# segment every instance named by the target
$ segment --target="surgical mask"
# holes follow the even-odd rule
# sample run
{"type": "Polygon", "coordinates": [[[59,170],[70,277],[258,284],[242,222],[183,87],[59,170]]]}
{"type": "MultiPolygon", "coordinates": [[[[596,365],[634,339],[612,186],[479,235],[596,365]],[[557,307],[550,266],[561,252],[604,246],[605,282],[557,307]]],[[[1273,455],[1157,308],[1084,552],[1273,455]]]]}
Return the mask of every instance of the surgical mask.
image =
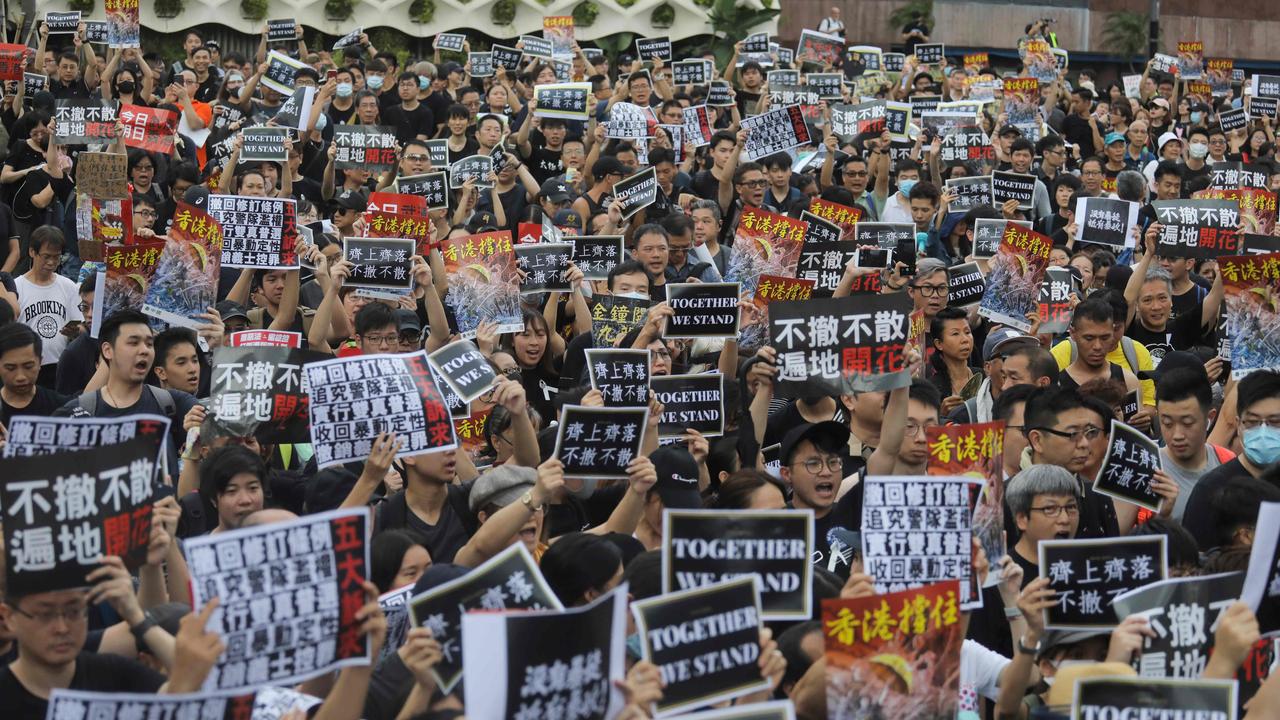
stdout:
{"type": "Polygon", "coordinates": [[[418,76],[418,85],[421,90],[425,90],[429,87],[430,83],[430,78],[423,76],[418,76]]]}
{"type": "Polygon", "coordinates": [[[925,252],[928,245],[928,232],[917,232],[915,236],[916,240],[917,251],[921,253],[925,252]]]}
{"type": "Polygon", "coordinates": [[[341,83],[338,83],[336,87],[336,96],[346,98],[352,96],[354,91],[353,83],[348,82],[341,83]]]}
{"type": "Polygon", "coordinates": [[[1209,151],[1208,145],[1203,143],[1191,143],[1189,147],[1189,154],[1192,158],[1201,159],[1207,156],[1209,151]]]}
{"type": "Polygon", "coordinates": [[[133,94],[137,86],[134,81],[122,81],[117,86],[118,92],[122,94],[133,94]]]}
{"type": "Polygon", "coordinates": [[[1280,431],[1265,424],[1261,424],[1257,427],[1245,430],[1243,437],[1246,458],[1255,465],[1264,466],[1272,464],[1280,460],[1280,431]]]}
{"type": "Polygon", "coordinates": [[[899,192],[905,196],[909,196],[910,192],[917,182],[915,179],[903,179],[898,181],[899,192]]]}
{"type": "Polygon", "coordinates": [[[321,112],[318,117],[315,127],[315,130],[319,131],[323,131],[327,127],[328,119],[327,113],[321,112]]]}
{"type": "Polygon", "coordinates": [[[629,656],[638,661],[643,659],[641,637],[637,632],[626,636],[626,650],[629,656]]]}
{"type": "Polygon", "coordinates": [[[1190,113],[1190,119],[1193,124],[1197,124],[1201,122],[1203,118],[1203,113],[1198,111],[1194,111],[1190,113]]]}
{"type": "Polygon", "coordinates": [[[368,76],[366,79],[366,84],[370,89],[377,90],[382,88],[384,79],[380,76],[368,76]]]}
{"type": "Polygon", "coordinates": [[[635,292],[629,292],[627,293],[614,293],[614,296],[632,299],[649,301],[650,297],[646,294],[635,292]]]}

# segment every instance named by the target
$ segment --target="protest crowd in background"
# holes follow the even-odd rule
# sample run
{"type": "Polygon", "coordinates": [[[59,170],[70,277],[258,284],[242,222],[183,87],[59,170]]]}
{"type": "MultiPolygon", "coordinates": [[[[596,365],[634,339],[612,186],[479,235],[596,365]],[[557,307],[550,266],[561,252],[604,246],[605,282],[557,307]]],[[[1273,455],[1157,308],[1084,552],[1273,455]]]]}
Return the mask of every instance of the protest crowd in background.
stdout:
{"type": "Polygon", "coordinates": [[[292,18],[267,22],[254,57],[227,52],[192,30],[175,58],[138,46],[137,4],[108,2],[109,19],[51,12],[0,45],[0,382],[2,554],[0,712],[7,718],[571,719],[1280,718],[1280,233],[1275,132],[1280,76],[1237,73],[1228,49],[1188,40],[1121,82],[1103,85],[1043,19],[1027,25],[1016,64],[993,70],[987,53],[949,54],[945,29],[917,16],[892,49],[864,46],[836,8],[792,48],[745,30],[730,59],[645,36],[616,56],[574,41],[572,18],[546,17],[544,33],[486,42],[465,32],[436,34],[426,58],[381,53],[356,24],[331,47],[308,47],[292,18]]]}

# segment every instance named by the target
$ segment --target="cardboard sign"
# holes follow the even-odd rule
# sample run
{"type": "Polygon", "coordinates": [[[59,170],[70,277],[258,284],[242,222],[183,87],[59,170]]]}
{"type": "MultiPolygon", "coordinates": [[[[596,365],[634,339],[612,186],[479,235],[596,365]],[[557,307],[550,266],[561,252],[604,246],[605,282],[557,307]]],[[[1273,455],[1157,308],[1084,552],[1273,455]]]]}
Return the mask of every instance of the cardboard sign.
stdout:
{"type": "Polygon", "coordinates": [[[217,720],[266,716],[260,716],[255,712],[256,692],[252,691],[236,696],[228,696],[211,693],[177,694],[159,694],[92,692],[58,688],[53,690],[48,703],[48,718],[125,718],[134,713],[136,718],[196,718],[217,720]]]}
{"type": "Polygon", "coordinates": [[[469,403],[487,392],[499,380],[486,358],[471,340],[457,340],[431,353],[428,357],[432,366],[453,391],[465,402],[469,403]]]}
{"type": "Polygon", "coordinates": [[[663,594],[700,588],[746,576],[754,576],[758,582],[762,621],[806,620],[812,616],[812,586],[813,516],[810,510],[667,510],[663,513],[662,584],[663,594]]]}
{"type": "Polygon", "coordinates": [[[1239,205],[1228,200],[1180,200],[1152,201],[1151,206],[1163,228],[1157,239],[1157,254],[1163,256],[1203,258],[1211,258],[1239,253],[1239,236],[1237,228],[1240,223],[1239,205]]]}
{"type": "Polygon", "coordinates": [[[768,305],[779,300],[796,301],[807,300],[814,296],[815,280],[766,275],[761,277],[751,302],[758,310],[751,322],[743,324],[740,330],[739,345],[746,348],[758,348],[766,342],[769,323],[768,305]]]}
{"type": "Polygon", "coordinates": [[[494,173],[494,163],[492,157],[485,155],[473,155],[461,159],[450,165],[448,173],[451,189],[461,189],[469,181],[473,181],[475,189],[489,189],[493,187],[493,182],[489,176],[494,173]]]}
{"type": "Polygon", "coordinates": [[[333,143],[337,149],[334,160],[336,169],[359,169],[368,170],[375,175],[395,169],[397,161],[396,134],[395,128],[387,126],[338,125],[334,130],[333,143]]]}
{"type": "Polygon", "coordinates": [[[741,125],[749,133],[744,150],[746,159],[753,160],[809,143],[811,139],[800,105],[791,105],[772,109],[760,115],[743,118],[741,125]]]}
{"type": "Polygon", "coordinates": [[[253,436],[266,443],[309,443],[309,394],[302,384],[301,368],[306,362],[325,359],[325,354],[284,347],[259,347],[223,347],[215,350],[212,366],[209,415],[218,429],[226,434],[244,437],[253,436]]]}
{"type": "Polygon", "coordinates": [[[978,262],[971,262],[947,268],[948,278],[948,306],[967,308],[979,303],[986,289],[986,281],[978,262]]]}
{"type": "Polygon", "coordinates": [[[624,220],[629,219],[642,209],[652,204],[657,200],[658,186],[656,171],[652,166],[615,183],[614,188],[614,198],[621,203],[624,220]]]}
{"type": "Polygon", "coordinates": [[[673,76],[673,82],[678,85],[705,84],[711,81],[712,71],[705,60],[684,60],[673,63],[671,67],[673,76]]]}
{"type": "Polygon", "coordinates": [[[1037,180],[1034,175],[1024,175],[1019,173],[995,171],[991,177],[991,203],[999,209],[1007,200],[1017,200],[1019,210],[1030,210],[1033,206],[1034,191],[1037,180]]]}
{"type": "Polygon", "coordinates": [[[1248,569],[1240,599],[1252,608],[1257,617],[1261,634],[1265,637],[1273,637],[1280,634],[1280,503],[1264,502],[1260,504],[1248,569]]]}
{"type": "Polygon", "coordinates": [[[1135,615],[1145,618],[1155,636],[1145,637],[1138,666],[1139,674],[1144,677],[1198,679],[1206,666],[1222,612],[1240,597],[1244,581],[1244,573],[1235,572],[1197,577],[1178,577],[1150,584],[1116,596],[1113,601],[1117,617],[1122,619],[1135,615]]]}
{"type": "Polygon", "coordinates": [[[1134,677],[1094,677],[1078,678],[1072,704],[1072,718],[1135,717],[1169,715],[1210,718],[1217,720],[1235,720],[1237,713],[1237,680],[1164,680],[1134,677]]]}
{"type": "Polygon", "coordinates": [[[663,337],[672,339],[709,338],[737,338],[741,315],[739,304],[740,284],[736,283],[667,283],[667,301],[674,313],[667,321],[663,337]]]}
{"type": "Polygon", "coordinates": [[[471,67],[470,73],[472,77],[482,78],[487,77],[492,77],[495,71],[495,67],[492,52],[470,52],[468,58],[468,62],[471,67]]]}
{"type": "Polygon", "coordinates": [[[591,387],[601,393],[607,407],[647,407],[649,397],[649,378],[650,356],[648,349],[592,349],[585,350],[587,370],[591,387]]]}
{"type": "Polygon", "coordinates": [[[769,688],[768,680],[760,676],[759,664],[760,601],[756,577],[743,577],[722,583],[634,602],[631,607],[640,639],[642,658],[658,667],[663,681],[662,699],[654,704],[657,714],[674,713],[717,703],[769,688]]]}
{"type": "Polygon", "coordinates": [[[979,307],[979,314],[1026,333],[1032,325],[1026,316],[1030,313],[1037,312],[1041,285],[1047,269],[1052,240],[1045,236],[1007,222],[996,256],[990,259],[987,288],[979,307]]]}
{"type": "Polygon", "coordinates": [[[583,273],[586,280],[602,281],[607,280],[608,273],[619,263],[626,259],[622,236],[576,236],[572,238],[574,246],[573,262],[583,273]]]}
{"type": "Polygon", "coordinates": [[[492,61],[494,67],[503,67],[508,71],[513,71],[518,70],[523,54],[521,50],[501,45],[496,44],[491,47],[492,61]]]}
{"type": "Polygon", "coordinates": [[[430,209],[449,209],[448,179],[445,170],[421,175],[398,177],[395,182],[396,193],[411,195],[423,198],[430,209]]]}
{"type": "Polygon", "coordinates": [[[659,438],[680,438],[685,436],[688,430],[696,430],[706,437],[717,437],[724,434],[724,376],[718,373],[664,376],[654,376],[649,379],[649,387],[659,402],[663,404],[663,411],[659,423],[659,438]]]}
{"type": "Polygon", "coordinates": [[[208,200],[208,212],[221,226],[223,233],[221,265],[225,267],[244,268],[290,269],[298,267],[296,211],[296,202],[292,199],[261,198],[232,195],[209,195],[208,200]]]}
{"type": "Polygon", "coordinates": [[[616,717],[624,705],[622,693],[613,687],[613,680],[625,675],[625,654],[627,583],[622,583],[618,588],[588,605],[558,612],[467,613],[461,617],[463,656],[468,666],[483,669],[483,682],[466,682],[464,696],[469,718],[514,718],[535,703],[540,707],[569,708],[563,716],[594,720],[616,717]],[[582,671],[565,673],[563,683],[542,680],[571,667],[582,671]]]}
{"type": "Polygon", "coordinates": [[[565,478],[625,479],[627,465],[640,454],[649,412],[647,408],[601,408],[565,405],[561,411],[553,456],[563,461],[565,478]]]}
{"type": "Polygon", "coordinates": [[[807,302],[775,302],[770,305],[770,342],[778,351],[778,392],[784,397],[812,391],[820,387],[834,395],[855,392],[891,390],[909,383],[905,355],[911,309],[911,299],[896,293],[888,295],[835,298],[818,303],[807,302]],[[831,332],[810,332],[810,328],[825,326],[830,322],[831,332]]]}
{"type": "Polygon", "coordinates": [[[810,245],[821,243],[832,243],[840,241],[844,235],[844,231],[841,226],[833,222],[806,210],[801,210],[800,219],[808,223],[805,232],[803,242],[804,244],[799,265],[801,268],[808,267],[805,262],[805,258],[811,255],[810,245]]]}
{"type": "Polygon", "coordinates": [[[535,85],[534,92],[536,102],[535,117],[551,117],[581,120],[586,120],[594,103],[590,83],[558,83],[552,84],[535,85]]]}
{"type": "Polygon", "coordinates": [[[1117,249],[1134,247],[1135,241],[1131,230],[1137,225],[1138,203],[1110,198],[1079,198],[1074,212],[1078,226],[1075,239],[1101,244],[1109,245],[1117,249]]]}
{"type": "Polygon", "coordinates": [[[128,178],[127,171],[128,156],[123,153],[93,152],[81,152],[77,158],[77,188],[99,200],[118,200],[127,197],[128,178]]]}
{"type": "Polygon", "coordinates": [[[341,667],[370,664],[370,648],[356,615],[365,602],[362,584],[369,572],[369,508],[362,507],[307,515],[296,519],[188,539],[184,549],[189,559],[192,600],[197,612],[215,596],[222,602],[209,621],[209,631],[220,634],[228,646],[204,684],[207,691],[225,691],[265,684],[290,685],[341,667]],[[285,572],[284,568],[310,568],[310,572],[285,572]],[[263,606],[262,597],[281,598],[263,606]]]}
{"type": "Polygon", "coordinates": [[[305,63],[273,50],[269,52],[267,59],[268,66],[266,71],[261,77],[259,82],[266,87],[282,95],[288,96],[293,94],[296,83],[297,74],[303,67],[307,67],[305,63]]]}
{"type": "Polygon", "coordinates": [[[148,284],[142,309],[148,315],[181,327],[199,328],[206,322],[197,316],[206,312],[216,301],[221,259],[222,235],[220,224],[205,211],[178,201],[166,243],[157,264],[153,280],[148,284]]]}
{"type": "Polygon", "coordinates": [[[409,612],[413,627],[429,627],[433,637],[441,645],[442,659],[431,669],[444,692],[451,692],[463,675],[462,618],[466,611],[561,610],[563,606],[545,581],[536,564],[523,543],[515,543],[462,577],[444,583],[410,599],[409,612]]]}
{"type": "Polygon", "coordinates": [[[1050,578],[1050,587],[1056,594],[1057,604],[1044,611],[1046,629],[1077,630],[1114,628],[1119,622],[1111,602],[1116,595],[1167,578],[1167,537],[1161,535],[1117,538],[1061,540],[1042,540],[1038,546],[1039,576],[1050,578]]]}
{"type": "Polygon", "coordinates": [[[307,364],[304,370],[311,392],[311,428],[316,460],[320,469],[366,458],[378,433],[393,432],[404,442],[397,456],[411,456],[455,448],[457,442],[444,400],[434,380],[425,352],[347,357],[307,364]]]}
{"type": "Polygon", "coordinates": [[[1150,488],[1155,471],[1161,469],[1159,446],[1142,432],[1114,419],[1111,423],[1111,429],[1107,454],[1092,487],[1096,492],[1123,500],[1158,513],[1164,499],[1150,488]]]}
{"type": "Polygon", "coordinates": [[[636,38],[635,45],[637,58],[643,61],[661,60],[665,62],[672,60],[672,45],[669,37],[662,37],[658,38],[636,38]]]}
{"type": "Polygon", "coordinates": [[[96,98],[87,100],[72,99],[68,100],[56,100],[54,124],[49,130],[55,134],[53,141],[61,145],[78,145],[110,143],[116,140],[115,128],[118,112],[118,103],[114,101],[104,101],[96,98]]]}
{"type": "Polygon", "coordinates": [[[268,43],[295,41],[298,39],[297,30],[297,23],[295,19],[291,18],[285,19],[275,19],[267,21],[267,37],[268,43]]]}
{"type": "Polygon", "coordinates": [[[540,243],[515,246],[514,251],[518,266],[526,274],[521,286],[521,294],[526,295],[547,292],[565,292],[571,290],[566,274],[573,254],[574,247],[573,243],[540,243]]]}

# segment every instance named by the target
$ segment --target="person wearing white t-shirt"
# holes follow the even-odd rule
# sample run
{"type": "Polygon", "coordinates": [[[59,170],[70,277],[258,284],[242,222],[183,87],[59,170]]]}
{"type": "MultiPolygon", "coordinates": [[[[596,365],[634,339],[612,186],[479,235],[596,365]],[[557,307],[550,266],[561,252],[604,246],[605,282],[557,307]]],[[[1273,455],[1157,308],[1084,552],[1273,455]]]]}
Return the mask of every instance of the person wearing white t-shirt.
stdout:
{"type": "Polygon", "coordinates": [[[15,280],[20,307],[19,319],[41,337],[43,347],[38,385],[50,388],[54,386],[57,363],[69,340],[67,333],[69,327],[84,320],[76,284],[66,277],[57,274],[65,242],[63,234],[57,227],[41,226],[32,233],[29,248],[32,264],[31,269],[15,280]]]}

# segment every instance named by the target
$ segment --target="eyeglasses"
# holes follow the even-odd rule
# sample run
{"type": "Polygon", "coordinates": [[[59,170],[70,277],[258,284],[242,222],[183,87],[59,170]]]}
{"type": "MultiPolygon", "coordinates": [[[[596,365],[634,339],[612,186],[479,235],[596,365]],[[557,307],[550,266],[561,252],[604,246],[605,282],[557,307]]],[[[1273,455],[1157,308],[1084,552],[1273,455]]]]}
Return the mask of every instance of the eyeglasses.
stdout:
{"type": "Polygon", "coordinates": [[[522,370],[518,367],[512,367],[503,370],[498,374],[505,378],[520,381],[522,378],[522,370]]]}
{"type": "Polygon", "coordinates": [[[843,459],[835,456],[829,456],[825,459],[818,457],[811,457],[803,461],[801,465],[808,472],[815,475],[820,474],[824,468],[835,475],[843,472],[843,459]]]}
{"type": "Polygon", "coordinates": [[[948,287],[945,285],[935,285],[927,284],[925,285],[913,285],[912,287],[924,296],[933,296],[938,297],[943,296],[947,293],[948,287]]]}
{"type": "Polygon", "coordinates": [[[89,609],[87,605],[62,608],[60,609],[44,610],[34,613],[29,613],[15,606],[11,608],[19,614],[44,625],[50,625],[60,618],[70,624],[83,621],[87,618],[89,609]]]}
{"type": "Polygon", "coordinates": [[[399,334],[398,339],[401,344],[415,344],[420,341],[421,337],[420,333],[407,332],[399,334]]]}
{"type": "Polygon", "coordinates": [[[411,155],[405,155],[404,158],[406,160],[421,162],[430,161],[430,155],[418,154],[413,154],[411,155]]]}
{"type": "Polygon", "coordinates": [[[80,302],[78,308],[82,314],[86,314],[86,315],[92,311],[92,306],[90,303],[80,302]]]}
{"type": "Polygon", "coordinates": [[[1256,416],[1247,416],[1241,418],[1239,422],[1241,427],[1246,430],[1252,430],[1264,424],[1273,429],[1280,429],[1280,417],[1273,416],[1264,419],[1256,416]]]}
{"type": "Polygon", "coordinates": [[[921,425],[909,422],[905,425],[904,432],[906,437],[915,437],[923,430],[927,430],[927,428],[936,426],[936,423],[932,423],[925,425],[921,425]]]}
{"type": "Polygon", "coordinates": [[[148,217],[153,219],[158,218],[158,213],[153,210],[146,210],[140,209],[133,212],[140,216],[144,217],[148,217]]]}
{"type": "Polygon", "coordinates": [[[766,180],[762,179],[758,179],[756,180],[744,181],[740,183],[743,186],[749,188],[763,188],[768,184],[766,180]]]}
{"type": "Polygon", "coordinates": [[[869,171],[859,171],[847,170],[842,172],[844,176],[851,177],[869,177],[869,171]]]}
{"type": "Polygon", "coordinates": [[[399,335],[392,335],[366,335],[362,336],[362,340],[374,345],[389,346],[399,343],[399,335]]]}
{"type": "Polygon", "coordinates": [[[1102,429],[1091,425],[1082,429],[1073,431],[1064,431],[1046,427],[1038,427],[1030,429],[1037,430],[1070,440],[1074,443],[1078,443],[1081,438],[1090,441],[1097,439],[1102,433],[1102,429]]]}
{"type": "Polygon", "coordinates": [[[1070,516],[1079,514],[1079,505],[1074,503],[1064,505],[1050,505],[1037,508],[1033,507],[1028,509],[1032,511],[1041,512],[1046,518],[1051,519],[1057,518],[1063,510],[1070,516]]]}

